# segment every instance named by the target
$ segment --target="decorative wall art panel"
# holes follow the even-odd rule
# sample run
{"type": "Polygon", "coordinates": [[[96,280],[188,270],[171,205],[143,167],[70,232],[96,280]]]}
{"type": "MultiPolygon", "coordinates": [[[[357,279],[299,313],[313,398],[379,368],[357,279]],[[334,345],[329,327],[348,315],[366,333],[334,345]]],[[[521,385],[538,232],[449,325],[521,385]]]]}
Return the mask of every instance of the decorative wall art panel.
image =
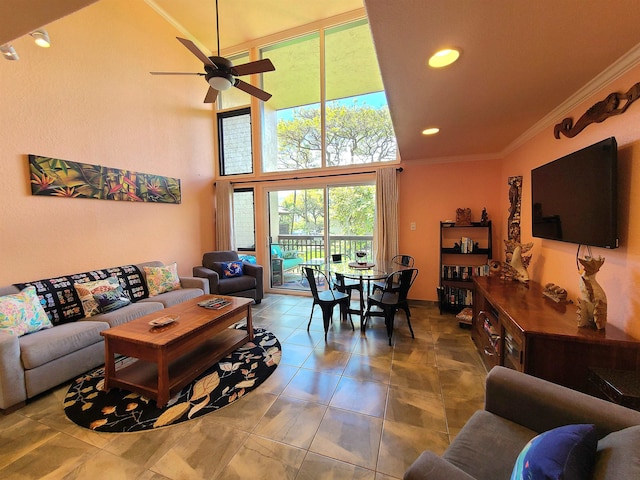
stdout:
{"type": "Polygon", "coordinates": [[[168,203],[181,204],[181,188],[180,179],[113,168],[34,155],[29,154],[29,158],[31,190],[32,195],[64,197],[140,202],[168,203]]]}

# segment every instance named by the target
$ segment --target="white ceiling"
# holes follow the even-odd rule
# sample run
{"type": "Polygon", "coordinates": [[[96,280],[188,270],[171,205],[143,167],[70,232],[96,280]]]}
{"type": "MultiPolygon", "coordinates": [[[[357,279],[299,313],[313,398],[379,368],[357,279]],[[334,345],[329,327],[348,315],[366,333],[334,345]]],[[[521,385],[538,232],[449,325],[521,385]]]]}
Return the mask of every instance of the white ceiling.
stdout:
{"type": "MultiPolygon", "coordinates": [[[[453,157],[481,158],[503,154],[536,129],[539,124],[563,120],[561,108],[579,92],[585,95],[598,86],[597,81],[610,79],[602,73],[615,64],[618,72],[637,63],[640,40],[640,8],[635,0],[364,0],[403,160],[425,159],[438,162],[453,157]],[[460,61],[447,69],[433,71],[424,66],[430,53],[443,46],[457,46],[463,51],[460,61]],[[420,130],[433,125],[441,127],[441,133],[434,137],[423,137],[420,130]]],[[[221,49],[361,8],[363,0],[219,0],[221,49]]],[[[21,36],[95,0],[23,0],[0,2],[0,44],[21,36]]],[[[187,36],[192,38],[203,48],[216,51],[214,0],[144,0],[187,36]]]]}

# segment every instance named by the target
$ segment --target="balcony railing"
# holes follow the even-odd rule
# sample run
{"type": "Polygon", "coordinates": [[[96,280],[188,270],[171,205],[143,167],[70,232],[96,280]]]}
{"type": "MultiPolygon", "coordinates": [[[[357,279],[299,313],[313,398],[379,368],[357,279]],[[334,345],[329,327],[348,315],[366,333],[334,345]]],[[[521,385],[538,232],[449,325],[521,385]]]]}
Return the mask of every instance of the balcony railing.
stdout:
{"type": "MultiPolygon", "coordinates": [[[[305,261],[325,257],[324,235],[279,235],[276,242],[281,246],[283,250],[297,250],[303,257],[305,261]]],[[[329,254],[341,254],[348,259],[355,260],[356,258],[355,252],[363,250],[368,252],[370,258],[372,254],[373,248],[373,236],[351,236],[331,235],[329,238],[329,254]]]]}

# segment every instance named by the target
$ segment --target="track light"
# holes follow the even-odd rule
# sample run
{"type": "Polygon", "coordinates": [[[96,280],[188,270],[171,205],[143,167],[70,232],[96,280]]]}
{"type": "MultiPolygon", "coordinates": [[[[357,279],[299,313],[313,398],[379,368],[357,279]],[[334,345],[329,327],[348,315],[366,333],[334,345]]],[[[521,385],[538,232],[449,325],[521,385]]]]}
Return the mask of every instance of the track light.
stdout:
{"type": "Polygon", "coordinates": [[[32,32],[29,34],[33,37],[36,44],[41,47],[46,48],[50,47],[51,44],[49,36],[46,30],[40,29],[32,32]]]}
{"type": "Polygon", "coordinates": [[[0,46],[0,52],[4,57],[5,59],[12,60],[19,60],[19,57],[14,47],[10,44],[7,44],[0,46]]]}

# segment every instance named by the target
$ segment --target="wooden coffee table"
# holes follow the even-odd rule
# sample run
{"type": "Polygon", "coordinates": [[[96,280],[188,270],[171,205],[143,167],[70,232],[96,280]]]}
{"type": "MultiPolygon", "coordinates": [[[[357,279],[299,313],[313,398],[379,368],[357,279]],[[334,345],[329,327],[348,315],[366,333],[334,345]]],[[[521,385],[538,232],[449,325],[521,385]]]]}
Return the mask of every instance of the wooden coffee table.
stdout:
{"type": "Polygon", "coordinates": [[[105,340],[105,390],[116,387],[137,392],[156,400],[157,407],[163,407],[171,397],[209,367],[248,341],[253,340],[253,332],[251,312],[251,299],[216,295],[203,295],[101,332],[105,340]],[[231,303],[218,310],[201,307],[197,303],[213,298],[223,298],[231,303]],[[130,365],[115,370],[115,354],[121,354],[138,359],[130,365]],[[168,316],[177,316],[177,320],[164,326],[154,327],[148,322],[168,316]],[[247,331],[228,327],[245,319],[247,323],[247,331]]]}

